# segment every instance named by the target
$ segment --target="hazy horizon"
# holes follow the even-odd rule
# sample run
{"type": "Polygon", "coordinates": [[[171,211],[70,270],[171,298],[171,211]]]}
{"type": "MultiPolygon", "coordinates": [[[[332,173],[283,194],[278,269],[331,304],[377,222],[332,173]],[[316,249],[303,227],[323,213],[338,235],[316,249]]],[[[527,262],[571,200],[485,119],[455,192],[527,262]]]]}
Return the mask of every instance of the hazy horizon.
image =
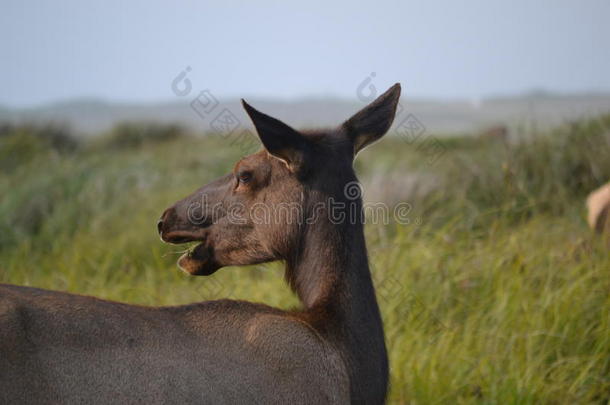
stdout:
{"type": "Polygon", "coordinates": [[[172,81],[185,69],[194,92],[207,89],[225,100],[243,97],[266,99],[334,98],[356,100],[358,86],[375,72],[372,82],[379,91],[398,81],[403,84],[403,97],[418,99],[473,100],[526,94],[540,89],[555,94],[610,92],[610,51],[605,43],[610,34],[610,26],[604,22],[610,11],[610,3],[591,0],[576,3],[565,1],[491,3],[480,0],[459,4],[448,2],[335,2],[328,4],[318,1],[297,5],[266,1],[243,4],[236,2],[186,2],[179,5],[160,1],[85,3],[69,0],[58,3],[8,0],[0,17],[0,46],[4,61],[0,68],[0,105],[12,108],[33,107],[53,102],[75,99],[96,99],[112,102],[158,103],[182,99],[172,89],[172,81]]]}
{"type": "MultiPolygon", "coordinates": [[[[553,98],[572,97],[606,97],[610,96],[610,90],[600,90],[565,92],[557,92],[534,88],[528,91],[498,94],[493,94],[483,97],[453,97],[449,98],[405,95],[401,96],[402,101],[445,103],[470,103],[474,105],[484,102],[490,102],[505,99],[510,100],[525,99],[529,97],[553,98]]],[[[123,99],[111,99],[98,96],[83,96],[78,96],[48,100],[43,102],[25,105],[13,105],[0,103],[0,107],[12,110],[33,110],[61,105],[71,105],[81,103],[100,103],[110,105],[149,106],[156,106],[170,104],[184,104],[185,100],[174,97],[170,97],[163,99],[123,99]]],[[[221,97],[221,102],[231,102],[242,99],[266,102],[278,102],[295,103],[313,101],[326,101],[359,104],[358,96],[344,96],[328,94],[298,95],[291,97],[257,95],[251,96],[245,95],[221,97]]],[[[186,100],[190,102],[193,97],[186,100]]],[[[195,91],[191,96],[196,96],[195,91]]]]}

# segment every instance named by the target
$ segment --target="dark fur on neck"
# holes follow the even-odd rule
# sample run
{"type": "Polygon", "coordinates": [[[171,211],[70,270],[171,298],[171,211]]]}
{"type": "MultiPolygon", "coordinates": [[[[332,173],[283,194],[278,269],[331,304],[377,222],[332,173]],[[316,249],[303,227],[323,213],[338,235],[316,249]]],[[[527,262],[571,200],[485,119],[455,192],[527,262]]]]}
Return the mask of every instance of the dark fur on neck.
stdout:
{"type": "MultiPolygon", "coordinates": [[[[302,225],[298,244],[293,249],[286,264],[286,280],[299,297],[304,307],[299,315],[338,346],[347,362],[352,363],[350,379],[352,403],[383,403],[388,386],[388,362],[382,323],[370,273],[363,229],[362,204],[360,199],[348,200],[340,193],[334,193],[335,201],[346,204],[346,220],[334,224],[330,219],[328,210],[318,210],[316,220],[302,225]],[[354,216],[349,210],[357,210],[354,216]]],[[[317,201],[323,200],[329,196],[325,193],[318,191],[309,194],[317,201]]],[[[308,214],[312,215],[313,206],[310,200],[308,214]]]]}

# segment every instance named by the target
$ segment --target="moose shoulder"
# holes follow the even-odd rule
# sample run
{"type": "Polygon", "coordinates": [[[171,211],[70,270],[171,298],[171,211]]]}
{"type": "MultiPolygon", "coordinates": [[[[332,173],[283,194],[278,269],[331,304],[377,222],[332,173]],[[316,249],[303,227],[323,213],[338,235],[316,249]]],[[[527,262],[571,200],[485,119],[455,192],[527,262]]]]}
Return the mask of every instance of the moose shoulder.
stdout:
{"type": "Polygon", "coordinates": [[[381,320],[368,265],[361,215],[345,215],[343,221],[332,220],[326,203],[331,199],[361,213],[361,201],[345,194],[346,186],[357,181],[353,168],[353,158],[363,148],[383,136],[393,122],[401,87],[397,84],[334,131],[300,132],[244,103],[265,149],[239,160],[231,173],[205,186],[166,210],[157,224],[161,238],[168,243],[199,242],[197,246],[179,259],[179,266],[192,275],[208,275],[225,266],[244,265],[280,260],[286,262],[285,277],[303,304],[300,310],[284,311],[260,304],[227,300],[213,301],[175,307],[143,307],[106,301],[83,296],[10,285],[0,285],[0,403],[106,403],[111,402],[232,404],[236,403],[295,404],[383,404],[388,384],[388,363],[381,320]],[[253,215],[254,207],[262,207],[272,213],[263,221],[253,215]],[[193,217],[193,206],[200,211],[193,217]]]}

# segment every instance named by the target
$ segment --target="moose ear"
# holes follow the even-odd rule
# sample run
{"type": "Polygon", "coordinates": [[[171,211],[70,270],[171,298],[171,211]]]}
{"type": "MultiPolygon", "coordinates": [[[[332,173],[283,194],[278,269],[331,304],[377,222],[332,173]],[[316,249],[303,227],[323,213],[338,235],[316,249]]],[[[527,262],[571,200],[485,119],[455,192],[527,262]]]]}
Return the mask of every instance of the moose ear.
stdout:
{"type": "Polygon", "coordinates": [[[266,150],[272,155],[286,162],[289,168],[294,171],[299,170],[303,165],[305,154],[307,150],[307,140],[297,131],[279,120],[262,113],[251,106],[242,98],[242,105],[251,119],[262,142],[266,150]]]}
{"type": "Polygon", "coordinates": [[[365,147],[382,137],[390,128],[394,119],[401,91],[401,87],[398,82],[370,104],[358,112],[344,123],[342,124],[342,128],[353,143],[354,151],[354,156],[365,147]]]}

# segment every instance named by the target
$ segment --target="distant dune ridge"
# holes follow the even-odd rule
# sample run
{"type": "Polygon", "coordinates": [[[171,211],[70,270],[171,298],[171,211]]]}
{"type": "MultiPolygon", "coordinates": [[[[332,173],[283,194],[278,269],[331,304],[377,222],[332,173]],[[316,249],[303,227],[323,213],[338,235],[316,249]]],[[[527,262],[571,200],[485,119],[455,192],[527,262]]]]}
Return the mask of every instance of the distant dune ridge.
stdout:
{"type": "MultiPolygon", "coordinates": [[[[411,114],[425,127],[426,131],[438,134],[450,134],[482,131],[488,127],[500,124],[515,128],[521,126],[530,130],[533,126],[543,129],[569,121],[610,112],[610,93],[559,95],[541,92],[535,92],[520,96],[491,98],[478,101],[458,100],[446,101],[402,98],[402,109],[395,123],[395,128],[411,114]]],[[[165,123],[179,123],[188,128],[197,131],[208,131],[212,120],[226,108],[236,117],[242,128],[251,127],[237,99],[224,100],[218,97],[218,104],[209,115],[203,118],[191,108],[190,103],[197,95],[194,91],[192,95],[167,102],[153,103],[118,103],[89,99],[78,99],[42,105],[37,107],[17,109],[0,106],[0,121],[17,123],[22,122],[53,122],[66,124],[78,133],[88,135],[106,131],[120,121],[147,121],[165,123]]],[[[289,101],[248,98],[249,102],[266,112],[283,120],[298,128],[331,126],[336,125],[366,103],[355,96],[353,101],[328,98],[308,98],[289,101]]]]}

